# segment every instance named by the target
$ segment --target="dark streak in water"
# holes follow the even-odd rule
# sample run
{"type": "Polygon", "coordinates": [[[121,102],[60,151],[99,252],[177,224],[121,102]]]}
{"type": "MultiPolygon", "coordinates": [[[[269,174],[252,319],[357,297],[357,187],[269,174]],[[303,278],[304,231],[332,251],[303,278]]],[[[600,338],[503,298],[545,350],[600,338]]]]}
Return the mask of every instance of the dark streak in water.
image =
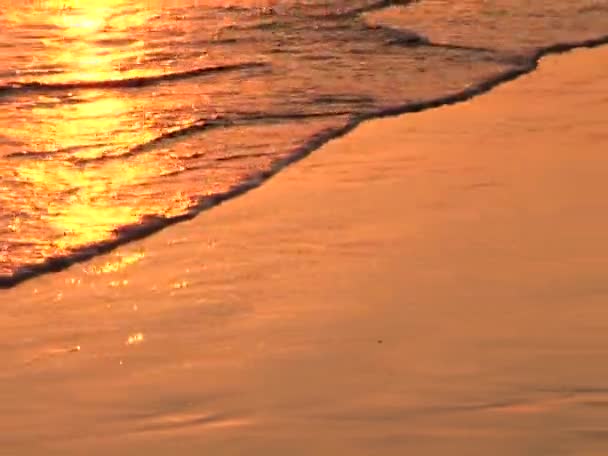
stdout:
{"type": "MultiPolygon", "coordinates": [[[[287,121],[348,116],[353,116],[351,111],[331,111],[316,113],[236,113],[230,118],[219,117],[200,119],[188,125],[168,131],[144,143],[139,144],[122,153],[108,154],[90,158],[66,157],[66,161],[80,165],[89,163],[128,158],[148,151],[168,140],[184,137],[217,128],[225,128],[254,125],[278,123],[287,121]]],[[[54,157],[58,154],[67,154],[71,152],[101,147],[108,144],[99,143],[92,145],[70,147],[48,152],[19,152],[8,154],[3,158],[18,159],[26,157],[34,157],[38,159],[48,159],[54,157]]],[[[235,157],[225,157],[226,162],[235,157]]],[[[224,161],[221,157],[218,161],[224,161]]]]}
{"type": "MultiPolygon", "coordinates": [[[[351,131],[363,122],[371,119],[419,112],[466,101],[485,93],[502,84],[516,79],[535,70],[541,58],[547,55],[561,53],[582,47],[591,48],[608,44],[608,34],[594,39],[579,42],[559,43],[537,50],[517,68],[502,73],[477,85],[449,95],[430,100],[397,106],[392,108],[355,117],[343,127],[324,130],[310,138],[306,144],[291,151],[287,158],[276,161],[270,169],[259,173],[243,183],[232,188],[225,192],[208,197],[203,197],[187,213],[173,217],[149,216],[143,218],[140,223],[125,226],[115,230],[115,238],[103,241],[97,244],[61,257],[50,257],[42,263],[19,268],[11,276],[0,276],[0,288],[8,288],[45,272],[56,272],[67,268],[77,262],[82,262],[102,253],[106,253],[124,244],[147,236],[175,223],[191,219],[201,212],[245,193],[259,186],[287,166],[302,159],[324,144],[351,131]]],[[[233,70],[234,66],[216,67],[233,70]]]]}
{"type": "Polygon", "coordinates": [[[51,91],[62,91],[83,89],[116,88],[137,88],[149,86],[163,82],[172,81],[234,71],[256,68],[263,68],[268,67],[268,64],[261,62],[247,62],[243,63],[222,65],[211,67],[203,67],[185,71],[130,78],[95,81],[83,81],[60,83],[26,82],[25,83],[15,82],[0,86],[0,95],[9,95],[21,91],[34,91],[38,92],[51,91]]]}
{"type": "Polygon", "coordinates": [[[391,6],[398,5],[403,6],[414,2],[417,0],[380,0],[372,4],[352,9],[347,11],[343,11],[338,13],[326,15],[325,17],[329,19],[342,18],[354,18],[362,15],[363,14],[387,8],[391,6]]]}
{"type": "Polygon", "coordinates": [[[263,124],[276,123],[288,120],[296,120],[333,117],[351,115],[352,113],[344,111],[339,112],[317,113],[299,113],[244,115],[242,117],[230,118],[219,117],[208,119],[201,119],[189,125],[166,132],[151,140],[133,147],[122,154],[110,154],[92,158],[81,158],[69,159],[67,160],[77,164],[106,161],[108,160],[129,158],[148,151],[168,140],[184,137],[197,133],[210,130],[217,128],[225,128],[263,124]]]}

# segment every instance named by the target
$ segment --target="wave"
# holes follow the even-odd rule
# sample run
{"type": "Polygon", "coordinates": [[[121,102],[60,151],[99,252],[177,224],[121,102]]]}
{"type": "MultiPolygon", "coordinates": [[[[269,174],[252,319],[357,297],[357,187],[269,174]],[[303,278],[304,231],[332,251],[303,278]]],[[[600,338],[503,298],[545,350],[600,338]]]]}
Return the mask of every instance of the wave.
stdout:
{"type": "MultiPolygon", "coordinates": [[[[449,105],[465,101],[487,92],[504,83],[515,79],[536,69],[541,58],[549,54],[561,53],[582,47],[595,47],[608,44],[608,35],[577,42],[558,43],[538,50],[528,59],[524,59],[520,64],[478,84],[448,95],[425,101],[409,103],[365,114],[353,116],[340,127],[326,129],[309,138],[305,144],[292,150],[285,158],[275,161],[269,169],[259,172],[243,182],[222,193],[199,198],[186,213],[171,217],[166,217],[155,215],[144,216],[138,223],[117,228],[112,239],[105,240],[65,255],[47,258],[43,263],[19,267],[10,275],[0,276],[0,288],[8,288],[43,273],[60,271],[77,262],[85,261],[97,255],[108,252],[121,245],[149,235],[175,223],[191,219],[204,210],[208,209],[257,187],[287,166],[302,159],[327,142],[351,131],[361,123],[374,118],[417,112],[449,105]]],[[[214,119],[187,127],[152,140],[151,143],[158,142],[174,135],[187,134],[189,128],[210,128],[215,121],[217,126],[226,120],[214,119]]],[[[260,113],[258,118],[254,115],[248,120],[252,121],[271,118],[260,113]]],[[[293,114],[297,116],[304,114],[293,114]]]]}
{"type": "Polygon", "coordinates": [[[5,155],[4,158],[13,159],[33,158],[38,159],[54,159],[58,157],[65,161],[80,165],[105,161],[129,158],[154,149],[166,141],[218,128],[225,128],[277,123],[288,121],[349,116],[352,115],[352,111],[332,111],[328,112],[306,113],[238,113],[230,117],[217,116],[210,118],[201,118],[185,126],[169,130],[145,142],[136,145],[122,152],[101,155],[89,158],[73,157],[69,156],[70,153],[101,147],[108,146],[107,142],[88,145],[79,145],[48,152],[16,152],[5,155]]]}

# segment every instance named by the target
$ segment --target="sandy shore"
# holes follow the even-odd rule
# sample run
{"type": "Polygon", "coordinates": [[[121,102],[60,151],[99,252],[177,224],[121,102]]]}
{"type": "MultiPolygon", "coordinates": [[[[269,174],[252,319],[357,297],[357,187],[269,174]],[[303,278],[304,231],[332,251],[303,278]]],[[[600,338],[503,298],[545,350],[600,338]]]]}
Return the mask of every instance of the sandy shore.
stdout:
{"type": "Polygon", "coordinates": [[[575,52],[543,60],[538,71],[469,102],[412,115],[368,122],[347,136],[334,141],[253,192],[149,238],[63,272],[38,278],[1,293],[0,352],[4,364],[0,379],[0,446],[2,454],[188,454],[397,455],[600,455],[608,446],[608,204],[607,193],[608,48],[575,52]]]}

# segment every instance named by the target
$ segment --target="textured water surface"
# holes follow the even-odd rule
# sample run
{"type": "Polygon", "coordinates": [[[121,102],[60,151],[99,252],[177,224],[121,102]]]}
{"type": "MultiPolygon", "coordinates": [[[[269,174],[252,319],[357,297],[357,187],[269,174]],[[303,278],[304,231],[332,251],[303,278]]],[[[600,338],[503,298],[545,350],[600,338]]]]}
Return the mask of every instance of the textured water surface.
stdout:
{"type": "MultiPolygon", "coordinates": [[[[0,285],[10,285],[37,272],[56,269],[186,217],[254,185],[333,136],[346,130],[362,119],[382,114],[416,110],[467,97],[532,68],[539,55],[548,49],[604,42],[608,33],[608,1],[552,2],[466,0],[460,2],[425,0],[419,2],[358,0],[342,1],[96,0],[2,2],[0,13],[0,271],[0,285]]],[[[294,201],[307,195],[293,195],[294,201]]]]}

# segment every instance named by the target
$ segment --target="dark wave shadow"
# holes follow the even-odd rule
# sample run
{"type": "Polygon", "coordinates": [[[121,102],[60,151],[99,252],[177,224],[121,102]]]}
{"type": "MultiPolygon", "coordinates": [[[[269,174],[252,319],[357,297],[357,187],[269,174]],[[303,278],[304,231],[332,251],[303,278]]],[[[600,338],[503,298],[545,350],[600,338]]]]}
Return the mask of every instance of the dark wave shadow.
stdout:
{"type": "Polygon", "coordinates": [[[269,67],[269,64],[261,62],[244,62],[244,63],[221,65],[210,67],[202,67],[180,72],[166,73],[157,75],[120,79],[116,79],[93,81],[80,81],[60,83],[26,82],[25,83],[17,82],[10,83],[0,86],[0,95],[11,95],[18,92],[29,92],[62,91],[84,89],[140,88],[149,86],[163,82],[179,80],[234,71],[238,71],[255,68],[262,68],[269,67]]]}

